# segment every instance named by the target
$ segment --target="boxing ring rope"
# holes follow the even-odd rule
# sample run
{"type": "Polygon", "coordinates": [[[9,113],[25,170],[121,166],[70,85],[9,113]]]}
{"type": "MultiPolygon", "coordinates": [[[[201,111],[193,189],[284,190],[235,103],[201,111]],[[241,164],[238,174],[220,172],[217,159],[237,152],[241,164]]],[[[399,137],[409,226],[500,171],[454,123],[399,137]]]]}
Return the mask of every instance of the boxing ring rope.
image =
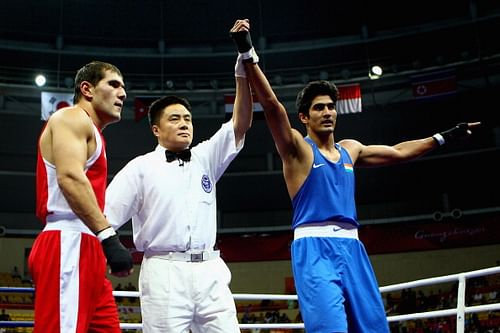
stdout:
{"type": "MultiPolygon", "coordinates": [[[[489,268],[455,274],[390,285],[378,288],[383,293],[409,288],[413,288],[435,284],[458,281],[457,302],[457,307],[449,309],[424,312],[409,314],[389,316],[387,318],[389,322],[394,322],[456,315],[456,333],[464,333],[465,325],[465,314],[490,311],[500,310],[500,303],[496,303],[471,306],[465,306],[465,300],[466,280],[472,278],[500,273],[500,266],[489,268]]],[[[259,294],[233,294],[234,300],[297,300],[297,295],[259,294]]],[[[274,323],[264,324],[260,323],[258,324],[239,324],[240,329],[304,329],[304,323],[274,323]]],[[[33,321],[0,321],[0,327],[33,327],[33,321]]],[[[34,288],[24,288],[0,287],[0,292],[25,293],[33,293],[34,288]]],[[[112,295],[120,297],[139,297],[139,292],[125,291],[114,291],[112,295]]],[[[120,323],[121,329],[142,329],[142,323],[120,323]]]]}

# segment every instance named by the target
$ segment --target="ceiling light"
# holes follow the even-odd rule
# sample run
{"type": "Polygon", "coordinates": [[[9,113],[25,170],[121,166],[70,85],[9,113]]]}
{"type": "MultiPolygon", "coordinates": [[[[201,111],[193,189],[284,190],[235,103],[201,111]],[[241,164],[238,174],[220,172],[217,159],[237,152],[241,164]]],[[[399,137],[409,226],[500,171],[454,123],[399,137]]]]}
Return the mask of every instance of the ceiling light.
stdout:
{"type": "Polygon", "coordinates": [[[377,79],[381,77],[383,73],[383,71],[381,67],[377,65],[375,65],[371,67],[369,74],[370,79],[377,79]]]}
{"type": "Polygon", "coordinates": [[[274,78],[274,83],[279,86],[281,86],[283,83],[283,79],[281,75],[276,75],[274,78]]]}
{"type": "Polygon", "coordinates": [[[65,86],[68,88],[72,88],[74,84],[74,79],[71,77],[65,77],[64,82],[65,86]]]}
{"type": "Polygon", "coordinates": [[[341,73],[342,78],[347,80],[348,79],[351,77],[351,73],[349,69],[343,69],[342,68],[341,73]]]}
{"type": "Polygon", "coordinates": [[[310,79],[308,74],[304,73],[303,73],[300,78],[300,79],[303,84],[307,84],[309,82],[309,78],[310,79]]]}
{"type": "Polygon", "coordinates": [[[35,82],[38,87],[41,87],[45,85],[46,83],[46,77],[44,75],[40,74],[35,77],[35,82]]]}

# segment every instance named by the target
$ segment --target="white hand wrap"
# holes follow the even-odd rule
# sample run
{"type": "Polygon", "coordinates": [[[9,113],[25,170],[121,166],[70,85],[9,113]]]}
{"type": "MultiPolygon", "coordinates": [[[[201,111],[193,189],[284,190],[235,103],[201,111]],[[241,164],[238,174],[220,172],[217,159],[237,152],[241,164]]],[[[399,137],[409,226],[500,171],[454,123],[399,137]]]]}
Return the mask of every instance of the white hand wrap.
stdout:
{"type": "Polygon", "coordinates": [[[253,46],[249,51],[242,53],[241,54],[242,57],[244,62],[250,62],[254,63],[254,64],[259,62],[259,58],[253,46]],[[250,60],[251,58],[251,62],[250,60]]]}
{"type": "Polygon", "coordinates": [[[243,59],[242,54],[239,54],[236,61],[235,68],[235,77],[239,77],[246,78],[246,74],[243,62],[243,59]]]}
{"type": "Polygon", "coordinates": [[[107,228],[99,232],[96,236],[99,240],[101,242],[106,239],[115,235],[116,235],[116,233],[112,226],[107,228]]]}
{"type": "Polygon", "coordinates": [[[432,136],[433,138],[440,146],[444,144],[445,143],[445,139],[444,138],[440,133],[437,133],[432,136]]]}

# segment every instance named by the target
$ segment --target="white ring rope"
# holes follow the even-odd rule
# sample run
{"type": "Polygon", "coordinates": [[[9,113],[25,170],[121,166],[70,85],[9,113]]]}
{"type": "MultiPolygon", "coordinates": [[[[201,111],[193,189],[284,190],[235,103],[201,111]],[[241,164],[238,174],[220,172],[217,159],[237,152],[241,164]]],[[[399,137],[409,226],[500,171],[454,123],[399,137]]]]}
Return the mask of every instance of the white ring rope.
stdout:
{"type": "MultiPolygon", "coordinates": [[[[379,289],[381,293],[384,293],[398,290],[448,282],[458,281],[457,307],[450,309],[391,316],[387,316],[388,322],[396,322],[417,319],[441,317],[457,315],[457,333],[464,333],[465,313],[473,313],[500,310],[500,303],[489,304],[470,306],[465,306],[465,295],[466,279],[482,276],[500,273],[500,266],[490,268],[438,277],[423,279],[381,287],[379,289]]],[[[290,300],[295,301],[299,298],[295,295],[263,294],[251,294],[243,293],[241,294],[233,294],[234,300],[290,300]]],[[[240,329],[304,329],[304,323],[261,323],[259,324],[239,324],[240,329]]],[[[0,321],[0,327],[32,327],[34,322],[26,321],[0,321]]],[[[28,293],[32,293],[35,288],[0,287],[0,292],[28,293]]],[[[113,291],[113,296],[124,297],[139,297],[139,291],[113,291]]],[[[120,323],[121,329],[142,329],[142,323],[120,323]]]]}

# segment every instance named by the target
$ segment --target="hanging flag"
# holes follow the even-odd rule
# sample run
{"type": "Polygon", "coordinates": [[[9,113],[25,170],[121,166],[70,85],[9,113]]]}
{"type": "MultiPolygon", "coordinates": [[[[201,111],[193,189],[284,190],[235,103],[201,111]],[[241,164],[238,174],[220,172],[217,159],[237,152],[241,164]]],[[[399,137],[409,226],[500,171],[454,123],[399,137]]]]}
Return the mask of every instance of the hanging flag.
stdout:
{"type": "Polygon", "coordinates": [[[412,76],[411,79],[414,99],[421,99],[441,97],[455,94],[457,91],[457,84],[455,70],[451,69],[452,70],[446,70],[412,76]]]}
{"type": "MultiPolygon", "coordinates": [[[[339,99],[336,106],[338,114],[358,113],[362,111],[361,89],[359,83],[339,86],[336,87],[339,89],[339,99]]],[[[224,95],[226,119],[231,117],[233,111],[235,96],[233,95],[224,95]]],[[[263,119],[263,109],[261,103],[255,102],[256,98],[254,97],[254,119],[263,119]]]]}
{"type": "Polygon", "coordinates": [[[153,101],[157,100],[161,96],[137,96],[134,100],[134,118],[136,122],[140,121],[143,118],[147,116],[149,107],[153,101]]]}
{"type": "MultiPolygon", "coordinates": [[[[224,95],[225,111],[225,116],[226,120],[230,118],[231,118],[233,112],[235,100],[235,95],[224,95]]],[[[253,100],[254,100],[253,104],[254,118],[259,119],[261,115],[262,117],[263,119],[263,109],[262,105],[258,102],[257,103],[256,98],[254,95],[253,100]]]]}
{"type": "Polygon", "coordinates": [[[45,92],[41,91],[41,120],[48,120],[51,114],[60,109],[66,107],[73,105],[73,99],[74,95],[70,93],[63,93],[45,92]]]}
{"type": "Polygon", "coordinates": [[[359,83],[337,86],[339,93],[339,98],[337,102],[336,108],[338,114],[342,114],[357,113],[362,111],[362,107],[361,90],[359,83]]]}

